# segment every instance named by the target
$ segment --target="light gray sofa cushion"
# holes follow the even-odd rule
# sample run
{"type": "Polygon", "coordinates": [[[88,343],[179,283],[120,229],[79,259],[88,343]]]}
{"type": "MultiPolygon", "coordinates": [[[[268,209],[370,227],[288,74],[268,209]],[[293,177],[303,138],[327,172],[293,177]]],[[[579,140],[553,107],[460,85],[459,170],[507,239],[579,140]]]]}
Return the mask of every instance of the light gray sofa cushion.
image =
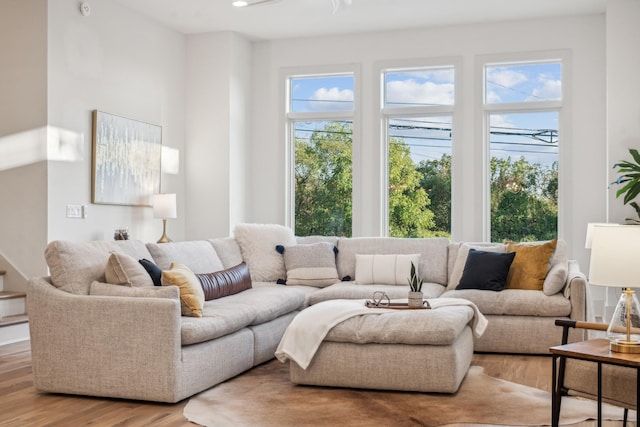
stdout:
{"type": "Polygon", "coordinates": [[[325,341],[348,342],[363,344],[368,343],[394,344],[429,345],[448,345],[454,342],[472,319],[474,314],[473,309],[468,306],[449,306],[445,308],[429,310],[398,310],[390,313],[356,316],[338,324],[325,336],[325,341]]]}
{"type": "Polygon", "coordinates": [[[147,247],[157,266],[163,270],[168,270],[173,262],[185,265],[193,272],[198,274],[209,273],[219,271],[225,269],[214,248],[208,241],[201,240],[199,241],[192,241],[161,243],[147,243],[147,247]]]}
{"type": "Polygon", "coordinates": [[[181,329],[181,342],[183,346],[199,343],[215,339],[238,331],[246,327],[252,323],[256,316],[254,308],[245,304],[230,302],[225,298],[205,302],[203,309],[203,316],[199,318],[182,316],[181,329]]]}
{"type": "Polygon", "coordinates": [[[338,242],[338,250],[337,265],[339,277],[350,276],[352,280],[355,278],[356,254],[420,254],[419,274],[425,282],[437,283],[446,286],[448,273],[447,269],[448,249],[449,240],[445,238],[417,238],[413,239],[385,237],[363,237],[361,238],[341,238],[338,242]]]}
{"type": "Polygon", "coordinates": [[[228,296],[223,298],[221,303],[243,305],[251,308],[255,315],[251,323],[253,325],[265,323],[290,312],[302,309],[304,307],[305,293],[298,289],[280,285],[265,287],[255,287],[233,295],[228,296]]]}
{"type": "Polygon", "coordinates": [[[225,269],[230,268],[239,264],[243,261],[242,254],[239,246],[233,237],[224,237],[226,238],[210,239],[207,241],[213,246],[225,269]]]}
{"type": "Polygon", "coordinates": [[[471,289],[466,290],[450,290],[443,293],[441,297],[463,298],[473,302],[484,315],[510,315],[529,316],[560,317],[569,316],[571,312],[571,301],[565,297],[560,293],[550,296],[545,295],[542,291],[517,289],[506,289],[499,292],[471,289]]]}
{"type": "Polygon", "coordinates": [[[45,259],[50,271],[51,281],[54,286],[71,293],[88,295],[90,284],[94,281],[106,282],[105,275],[105,269],[110,253],[114,251],[129,255],[136,259],[151,258],[150,254],[143,242],[135,240],[76,242],[57,240],[49,243],[45,250],[45,259]]]}

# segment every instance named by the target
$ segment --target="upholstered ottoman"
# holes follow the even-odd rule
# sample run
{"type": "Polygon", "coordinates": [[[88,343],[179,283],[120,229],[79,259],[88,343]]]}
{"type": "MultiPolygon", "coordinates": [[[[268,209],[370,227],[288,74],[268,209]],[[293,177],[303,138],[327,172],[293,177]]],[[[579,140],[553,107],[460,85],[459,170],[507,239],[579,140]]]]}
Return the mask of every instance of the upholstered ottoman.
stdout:
{"type": "Polygon", "coordinates": [[[430,309],[406,310],[389,310],[376,314],[366,314],[353,316],[333,327],[324,338],[306,369],[291,359],[290,366],[290,377],[292,382],[299,384],[392,390],[453,393],[458,389],[470,365],[473,353],[473,333],[471,327],[474,316],[481,315],[470,306],[454,305],[430,309]]]}

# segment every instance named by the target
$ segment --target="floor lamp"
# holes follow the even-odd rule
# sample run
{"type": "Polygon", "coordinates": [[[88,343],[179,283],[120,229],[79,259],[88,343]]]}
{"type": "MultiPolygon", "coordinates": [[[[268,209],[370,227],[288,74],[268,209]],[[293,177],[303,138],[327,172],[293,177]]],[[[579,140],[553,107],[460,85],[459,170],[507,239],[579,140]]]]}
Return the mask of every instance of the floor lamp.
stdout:
{"type": "Polygon", "coordinates": [[[630,225],[607,226],[598,224],[593,224],[591,232],[591,256],[589,274],[589,284],[612,287],[620,287],[624,289],[617,304],[607,331],[607,338],[611,341],[610,350],[614,352],[627,353],[640,353],[640,308],[634,289],[640,286],[640,226],[630,225]]]}
{"type": "Polygon", "coordinates": [[[154,218],[159,218],[163,220],[163,233],[161,237],[158,241],[158,243],[164,243],[171,242],[166,233],[166,220],[172,218],[177,218],[177,211],[176,196],[175,192],[170,194],[156,194],[152,196],[152,202],[154,218]]]}

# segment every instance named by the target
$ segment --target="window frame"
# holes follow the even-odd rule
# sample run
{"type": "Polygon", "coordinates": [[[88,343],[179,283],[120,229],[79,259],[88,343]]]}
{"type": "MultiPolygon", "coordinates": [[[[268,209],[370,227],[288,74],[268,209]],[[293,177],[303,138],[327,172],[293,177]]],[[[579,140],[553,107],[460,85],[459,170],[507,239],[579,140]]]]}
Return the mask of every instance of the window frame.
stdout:
{"type": "Polygon", "coordinates": [[[563,141],[558,146],[558,212],[557,237],[563,237],[567,222],[566,218],[571,216],[570,209],[565,201],[566,187],[564,176],[570,176],[570,163],[567,158],[572,139],[570,118],[571,114],[571,55],[569,50],[552,50],[536,52],[526,52],[503,54],[481,55],[477,57],[475,74],[478,80],[476,85],[477,91],[476,95],[477,105],[476,113],[479,118],[478,134],[482,136],[482,157],[480,166],[482,171],[481,189],[483,202],[482,217],[482,241],[491,241],[491,207],[490,202],[491,194],[490,171],[491,152],[490,129],[490,115],[495,114],[507,114],[553,112],[558,113],[558,134],[563,141]],[[552,63],[561,62],[561,100],[554,100],[498,103],[486,103],[486,66],[542,63],[552,63]]]}
{"type": "Polygon", "coordinates": [[[451,203],[451,234],[453,238],[454,222],[454,208],[453,189],[455,185],[455,158],[453,154],[455,150],[454,135],[460,135],[459,125],[461,113],[461,104],[462,88],[460,84],[462,71],[462,60],[458,57],[445,57],[441,58],[421,59],[406,61],[381,62],[377,64],[376,71],[379,80],[378,91],[378,96],[380,132],[380,218],[380,232],[382,236],[389,236],[389,138],[388,129],[390,120],[398,118],[425,117],[435,117],[450,116],[452,121],[452,135],[451,148],[452,152],[451,203]],[[390,72],[435,69],[439,68],[454,68],[454,101],[452,105],[443,105],[404,107],[385,107],[385,73],[390,72]]]}
{"type": "Polygon", "coordinates": [[[344,65],[283,68],[280,72],[280,81],[283,89],[280,93],[284,93],[283,116],[283,139],[285,143],[285,165],[286,169],[284,206],[285,214],[285,225],[295,231],[295,123],[302,121],[352,121],[352,230],[355,230],[356,214],[355,198],[356,190],[356,166],[357,162],[353,161],[355,152],[356,141],[360,140],[359,122],[360,118],[360,67],[356,64],[347,64],[344,65]],[[296,78],[306,78],[336,76],[348,76],[353,76],[353,110],[320,111],[316,112],[291,112],[291,81],[296,78]]]}

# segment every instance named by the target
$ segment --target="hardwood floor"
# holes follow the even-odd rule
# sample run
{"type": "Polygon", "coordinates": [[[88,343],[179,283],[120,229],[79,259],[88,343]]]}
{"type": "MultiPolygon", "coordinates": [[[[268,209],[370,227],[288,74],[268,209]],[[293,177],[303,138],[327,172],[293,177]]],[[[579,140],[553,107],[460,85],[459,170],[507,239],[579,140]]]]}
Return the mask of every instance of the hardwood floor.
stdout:
{"type": "MultiPolygon", "coordinates": [[[[25,426],[82,426],[86,425],[103,426],[196,426],[184,418],[182,412],[187,400],[174,404],[164,404],[112,399],[38,393],[33,387],[32,382],[30,347],[28,341],[0,347],[0,426],[20,427],[25,426]]],[[[472,363],[483,367],[488,375],[549,391],[551,387],[551,358],[546,356],[502,355],[496,354],[475,354],[472,363]]],[[[596,426],[595,420],[571,425],[575,427],[589,427],[596,426]]],[[[621,422],[604,421],[603,427],[621,427],[621,422]]],[[[633,427],[635,423],[628,423],[629,427],[633,427]]],[[[459,427],[463,425],[450,425],[459,427]]]]}

